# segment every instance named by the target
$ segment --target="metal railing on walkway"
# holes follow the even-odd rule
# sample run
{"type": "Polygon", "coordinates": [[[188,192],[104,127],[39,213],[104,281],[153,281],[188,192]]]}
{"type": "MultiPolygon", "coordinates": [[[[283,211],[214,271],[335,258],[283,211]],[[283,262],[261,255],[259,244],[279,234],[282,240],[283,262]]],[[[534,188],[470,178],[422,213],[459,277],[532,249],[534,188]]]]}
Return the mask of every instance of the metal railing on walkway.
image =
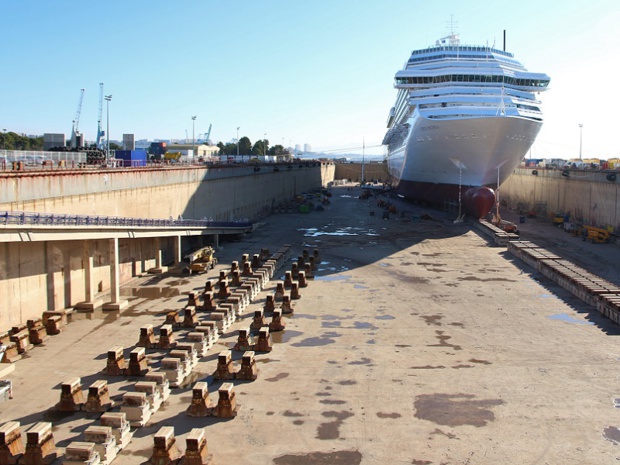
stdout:
{"type": "Polygon", "coordinates": [[[252,228],[253,223],[247,220],[225,222],[219,221],[187,219],[159,219],[126,217],[82,215],[54,214],[31,212],[0,211],[0,225],[23,225],[46,226],[93,226],[116,227],[148,227],[211,228],[252,228]]]}

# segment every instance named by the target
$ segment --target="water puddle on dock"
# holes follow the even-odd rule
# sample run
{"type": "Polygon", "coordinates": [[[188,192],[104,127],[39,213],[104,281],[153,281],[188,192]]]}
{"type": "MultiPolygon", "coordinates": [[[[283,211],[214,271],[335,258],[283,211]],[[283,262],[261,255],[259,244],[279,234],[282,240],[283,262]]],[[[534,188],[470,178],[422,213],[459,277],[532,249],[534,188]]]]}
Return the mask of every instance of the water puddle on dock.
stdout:
{"type": "Polygon", "coordinates": [[[565,322],[575,324],[581,324],[592,325],[595,323],[591,322],[585,321],[571,317],[570,315],[563,313],[562,313],[554,315],[548,316],[549,319],[556,320],[564,321],[565,322]]]}
{"type": "Polygon", "coordinates": [[[331,276],[315,276],[315,281],[325,281],[327,282],[344,281],[352,278],[350,275],[333,275],[331,276]]]}
{"type": "Polygon", "coordinates": [[[304,231],[304,237],[334,236],[357,236],[361,235],[372,236],[380,236],[377,232],[371,229],[367,229],[354,227],[344,227],[331,231],[325,230],[320,230],[316,228],[298,229],[298,231],[304,231]]]}

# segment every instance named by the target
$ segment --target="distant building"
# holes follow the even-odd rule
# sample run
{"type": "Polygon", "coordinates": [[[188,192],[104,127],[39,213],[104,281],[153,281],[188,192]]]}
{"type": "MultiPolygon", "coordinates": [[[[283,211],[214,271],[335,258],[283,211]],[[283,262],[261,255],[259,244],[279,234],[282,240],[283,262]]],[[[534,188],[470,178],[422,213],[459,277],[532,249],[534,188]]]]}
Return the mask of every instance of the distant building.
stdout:
{"type": "Polygon", "coordinates": [[[44,133],[43,138],[44,138],[43,145],[43,150],[49,150],[53,147],[62,147],[66,146],[66,138],[65,134],[57,133],[44,133]]]}
{"type": "Polygon", "coordinates": [[[210,157],[218,155],[220,149],[216,146],[203,144],[169,144],[167,148],[168,152],[177,152],[186,153],[193,150],[196,157],[210,157]]]}
{"type": "Polygon", "coordinates": [[[312,152],[312,149],[310,144],[306,143],[304,145],[304,150],[302,150],[306,153],[312,152]]]}
{"type": "Polygon", "coordinates": [[[123,145],[123,150],[130,151],[131,151],[135,150],[135,146],[136,147],[134,134],[123,134],[123,142],[122,147],[123,145]]]}

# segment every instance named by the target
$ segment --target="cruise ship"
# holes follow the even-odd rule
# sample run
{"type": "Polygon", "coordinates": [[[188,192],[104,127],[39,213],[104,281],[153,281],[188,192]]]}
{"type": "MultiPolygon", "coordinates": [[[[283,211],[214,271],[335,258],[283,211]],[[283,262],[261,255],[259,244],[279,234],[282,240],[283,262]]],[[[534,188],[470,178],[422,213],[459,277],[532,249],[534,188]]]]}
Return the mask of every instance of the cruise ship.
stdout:
{"type": "Polygon", "coordinates": [[[550,79],[546,74],[530,72],[508,52],[491,47],[461,45],[458,34],[452,33],[427,48],[413,51],[404,68],[396,73],[394,87],[399,90],[395,105],[390,111],[387,124],[388,129],[383,141],[388,150],[388,167],[395,191],[407,198],[440,205],[447,201],[458,203],[463,212],[478,218],[486,216],[496,202],[495,190],[507,179],[531,147],[543,123],[543,118],[537,94],[547,89],[550,79]]]}

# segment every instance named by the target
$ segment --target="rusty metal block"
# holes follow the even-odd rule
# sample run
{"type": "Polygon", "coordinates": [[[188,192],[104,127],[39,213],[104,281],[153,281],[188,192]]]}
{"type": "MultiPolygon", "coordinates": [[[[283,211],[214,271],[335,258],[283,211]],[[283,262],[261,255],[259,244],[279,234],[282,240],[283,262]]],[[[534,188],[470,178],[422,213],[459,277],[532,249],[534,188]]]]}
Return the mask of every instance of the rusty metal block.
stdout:
{"type": "Polygon", "coordinates": [[[257,331],[262,327],[266,325],[264,314],[264,310],[262,309],[258,309],[260,310],[255,310],[253,318],[253,320],[250,327],[252,331],[257,331]]]}
{"type": "Polygon", "coordinates": [[[212,465],[214,462],[213,455],[208,453],[207,441],[205,435],[204,429],[200,428],[193,428],[186,439],[186,447],[183,465],[212,465]]]}
{"type": "Polygon", "coordinates": [[[144,347],[135,347],[130,353],[129,369],[128,372],[129,376],[144,376],[148,373],[149,369],[144,347]]]}
{"type": "Polygon", "coordinates": [[[180,325],[179,316],[180,311],[178,310],[172,310],[167,312],[166,316],[165,325],[169,325],[173,327],[178,326],[180,325]]]}
{"type": "Polygon", "coordinates": [[[196,308],[193,306],[189,306],[184,309],[184,317],[182,326],[186,328],[192,328],[198,325],[198,320],[196,316],[196,308]]]}
{"type": "Polygon", "coordinates": [[[220,282],[219,285],[218,298],[222,299],[226,299],[231,293],[231,292],[228,280],[227,279],[225,280],[220,282]]]}
{"type": "Polygon", "coordinates": [[[205,311],[211,311],[215,309],[216,308],[216,304],[214,300],[214,295],[213,291],[208,291],[210,292],[205,292],[203,295],[203,304],[202,309],[205,311]]]}
{"type": "Polygon", "coordinates": [[[163,349],[168,349],[172,348],[175,344],[175,340],[173,332],[173,327],[169,324],[165,324],[160,327],[160,334],[158,344],[158,348],[163,349]]]}
{"type": "Polygon", "coordinates": [[[272,341],[269,329],[269,327],[265,326],[259,330],[258,339],[253,349],[257,352],[271,352],[272,348],[272,341]]]}
{"type": "Polygon", "coordinates": [[[282,303],[282,313],[285,314],[292,314],[294,311],[291,300],[290,295],[286,294],[283,296],[282,303]]]}
{"type": "Polygon", "coordinates": [[[31,427],[26,433],[26,446],[25,453],[18,463],[21,465],[46,465],[51,463],[57,456],[57,451],[52,432],[52,423],[46,422],[40,422],[31,427]]]}
{"type": "Polygon", "coordinates": [[[276,309],[275,311],[274,309],[272,320],[269,324],[269,328],[270,332],[274,332],[281,331],[285,329],[285,325],[282,320],[282,310],[280,309],[276,309]]]}
{"type": "Polygon", "coordinates": [[[0,464],[12,465],[16,465],[20,457],[24,454],[25,450],[21,433],[20,423],[15,421],[10,421],[0,426],[0,464]]]}
{"type": "Polygon", "coordinates": [[[56,404],[56,410],[64,412],[73,412],[81,410],[82,406],[85,402],[81,386],[81,379],[77,377],[69,380],[61,384],[61,392],[59,404],[56,404]]]}
{"type": "Polygon", "coordinates": [[[140,327],[140,334],[139,341],[137,345],[139,347],[143,347],[147,349],[153,348],[156,344],[154,332],[152,324],[148,324],[140,327]]]}
{"type": "Polygon", "coordinates": [[[299,291],[299,282],[297,281],[293,281],[291,288],[290,297],[292,299],[297,300],[301,298],[301,295],[299,291]]]}
{"type": "Polygon", "coordinates": [[[182,455],[176,445],[176,440],[174,434],[174,428],[169,426],[163,426],[154,436],[154,441],[153,454],[151,458],[151,465],[169,465],[175,463],[176,460],[180,459],[182,455]]]}
{"type": "Polygon", "coordinates": [[[252,274],[252,267],[250,262],[247,261],[243,263],[243,269],[241,275],[244,277],[250,277],[252,274]]]}
{"type": "Polygon", "coordinates": [[[308,284],[306,279],[306,275],[304,271],[301,271],[300,270],[298,279],[299,285],[300,288],[304,288],[307,287],[308,284]]]}
{"type": "Polygon", "coordinates": [[[230,350],[226,350],[219,353],[218,358],[218,362],[216,370],[214,374],[214,378],[218,380],[229,380],[234,379],[235,372],[234,374],[232,359],[230,350]]]}
{"type": "Polygon", "coordinates": [[[214,411],[214,405],[209,397],[208,386],[207,382],[197,382],[192,389],[192,401],[186,412],[188,416],[197,417],[204,417],[213,415],[214,411]]]}
{"type": "Polygon", "coordinates": [[[293,280],[292,279],[292,273],[291,271],[287,271],[285,272],[284,287],[285,289],[289,289],[292,285],[293,280]]]}
{"type": "Polygon", "coordinates": [[[236,402],[236,397],[232,383],[223,383],[218,392],[219,396],[217,405],[216,410],[216,416],[223,418],[234,418],[237,414],[238,408],[236,402]]]}
{"type": "Polygon", "coordinates": [[[250,327],[240,328],[238,334],[238,339],[233,349],[237,351],[245,351],[252,350],[253,348],[252,340],[250,331],[250,327]]]}
{"type": "Polygon", "coordinates": [[[124,355],[124,350],[122,346],[113,346],[107,353],[107,361],[106,365],[105,374],[111,376],[120,376],[125,374],[127,368],[127,364],[124,355]]]}
{"type": "Polygon", "coordinates": [[[48,335],[55,335],[60,334],[64,326],[62,322],[62,317],[57,315],[50,316],[44,321],[46,321],[45,325],[46,331],[48,335]]]}
{"type": "Polygon", "coordinates": [[[240,380],[255,381],[258,377],[258,370],[257,365],[255,359],[255,351],[247,351],[243,353],[240,370],[236,373],[235,378],[240,380]]]}
{"type": "Polygon", "coordinates": [[[84,409],[86,412],[97,413],[105,412],[113,407],[113,403],[110,398],[109,394],[107,381],[103,380],[97,380],[89,387],[87,400],[84,409]]]}
{"type": "Polygon", "coordinates": [[[270,312],[273,312],[275,308],[275,298],[273,294],[270,294],[266,296],[266,301],[264,307],[264,312],[266,313],[270,312]]]}
{"type": "Polygon", "coordinates": [[[276,290],[274,295],[274,299],[277,303],[277,301],[281,301],[285,291],[284,284],[283,282],[278,282],[276,285],[276,290]]]}

